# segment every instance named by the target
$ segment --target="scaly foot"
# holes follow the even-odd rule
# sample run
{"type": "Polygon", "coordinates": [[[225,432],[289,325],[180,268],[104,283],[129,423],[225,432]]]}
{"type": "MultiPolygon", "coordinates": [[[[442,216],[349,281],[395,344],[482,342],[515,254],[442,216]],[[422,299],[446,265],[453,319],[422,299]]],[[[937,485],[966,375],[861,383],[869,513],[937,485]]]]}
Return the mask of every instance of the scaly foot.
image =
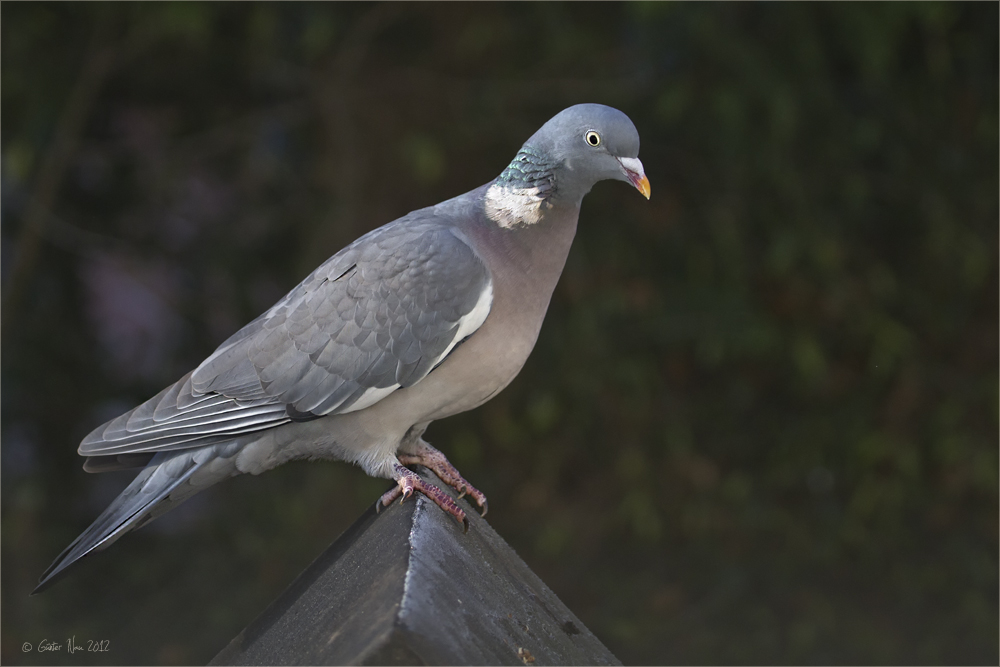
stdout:
{"type": "Polygon", "coordinates": [[[385,493],[376,504],[376,511],[391,504],[397,498],[401,498],[401,504],[416,491],[420,492],[429,498],[444,511],[452,516],[463,525],[463,531],[467,533],[469,524],[464,511],[453,501],[451,497],[436,485],[426,482],[415,473],[400,464],[393,464],[394,474],[398,475],[396,479],[398,485],[385,493]]]}
{"type": "Polygon", "coordinates": [[[459,492],[459,499],[466,494],[473,498],[481,510],[481,516],[485,516],[488,510],[487,500],[484,494],[467,482],[456,469],[447,459],[444,454],[421,439],[414,444],[409,451],[399,454],[398,459],[402,465],[422,465],[433,471],[443,482],[459,492]]]}

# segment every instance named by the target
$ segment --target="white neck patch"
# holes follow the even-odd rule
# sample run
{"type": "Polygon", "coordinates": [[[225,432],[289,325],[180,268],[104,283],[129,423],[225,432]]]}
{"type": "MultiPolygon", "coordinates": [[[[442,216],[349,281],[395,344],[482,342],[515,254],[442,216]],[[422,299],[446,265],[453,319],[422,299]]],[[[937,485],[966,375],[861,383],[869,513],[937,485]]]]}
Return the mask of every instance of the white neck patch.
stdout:
{"type": "Polygon", "coordinates": [[[506,188],[495,182],[487,191],[484,198],[484,206],[487,217],[501,227],[506,229],[521,225],[532,225],[540,221],[543,211],[543,206],[549,208],[541,187],[525,188],[506,188]]]}

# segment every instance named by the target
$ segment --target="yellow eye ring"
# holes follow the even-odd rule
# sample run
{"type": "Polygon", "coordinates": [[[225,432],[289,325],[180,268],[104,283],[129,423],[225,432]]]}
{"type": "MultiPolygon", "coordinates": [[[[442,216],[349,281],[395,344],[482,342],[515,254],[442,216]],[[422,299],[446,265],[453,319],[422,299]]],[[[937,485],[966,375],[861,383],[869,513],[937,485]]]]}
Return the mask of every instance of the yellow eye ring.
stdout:
{"type": "Polygon", "coordinates": [[[590,146],[595,147],[599,146],[601,142],[601,136],[596,131],[590,130],[585,135],[585,140],[590,146]]]}

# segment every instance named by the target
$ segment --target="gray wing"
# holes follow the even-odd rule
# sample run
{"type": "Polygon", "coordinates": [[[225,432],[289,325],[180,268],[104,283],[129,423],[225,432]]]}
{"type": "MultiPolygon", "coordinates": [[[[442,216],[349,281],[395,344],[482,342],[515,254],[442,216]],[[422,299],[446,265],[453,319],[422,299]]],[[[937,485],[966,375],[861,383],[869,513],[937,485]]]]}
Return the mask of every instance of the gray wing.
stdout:
{"type": "Polygon", "coordinates": [[[102,469],[101,459],[123,468],[118,462],[139,460],[137,455],[213,444],[292,421],[367,408],[398,388],[416,384],[483,323],[492,305],[492,284],[488,270],[460,234],[432,220],[421,220],[419,211],[368,234],[332,257],[273,307],[234,335],[192,372],[150,400],[95,431],[80,444],[79,454],[94,457],[90,469],[102,469]]]}

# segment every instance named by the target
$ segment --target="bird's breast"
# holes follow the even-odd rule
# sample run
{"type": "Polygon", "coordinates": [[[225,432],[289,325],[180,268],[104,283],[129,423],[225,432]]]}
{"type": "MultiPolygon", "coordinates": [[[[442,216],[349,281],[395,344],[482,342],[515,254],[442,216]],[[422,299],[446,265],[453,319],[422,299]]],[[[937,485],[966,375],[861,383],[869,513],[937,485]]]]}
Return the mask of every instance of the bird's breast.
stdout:
{"type": "Polygon", "coordinates": [[[575,233],[578,208],[535,225],[513,229],[500,229],[493,225],[465,231],[473,240],[476,251],[491,273],[493,296],[492,308],[481,327],[459,346],[430,374],[412,387],[395,392],[389,398],[412,424],[439,419],[477,407],[508,385],[522,368],[535,345],[554,289],[562,272],[575,233]]]}

